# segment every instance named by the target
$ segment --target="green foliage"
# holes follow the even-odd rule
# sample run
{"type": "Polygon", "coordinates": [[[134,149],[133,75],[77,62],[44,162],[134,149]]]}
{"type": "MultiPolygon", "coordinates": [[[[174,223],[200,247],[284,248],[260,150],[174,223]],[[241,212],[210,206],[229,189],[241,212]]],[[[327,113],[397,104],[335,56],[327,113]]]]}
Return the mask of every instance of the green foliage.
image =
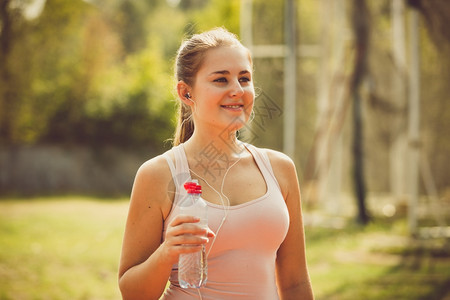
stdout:
{"type": "Polygon", "coordinates": [[[253,10],[252,17],[254,21],[253,30],[254,45],[259,45],[284,44],[284,7],[283,5],[284,1],[275,1],[255,0],[253,3],[253,10]]]}
{"type": "Polygon", "coordinates": [[[204,8],[200,10],[193,13],[193,22],[199,32],[211,29],[212,25],[215,26],[225,26],[229,31],[239,34],[240,0],[223,1],[219,0],[210,0],[204,8]]]}
{"type": "MultiPolygon", "coordinates": [[[[3,0],[0,7],[0,146],[5,147],[47,143],[102,147],[109,146],[161,150],[164,141],[171,137],[174,126],[174,108],[177,98],[174,94],[173,65],[175,54],[182,38],[191,34],[218,26],[225,26],[234,33],[240,33],[240,0],[160,0],[144,1],[122,0],[46,0],[42,13],[33,19],[27,18],[23,11],[32,0],[3,0]]],[[[323,1],[305,0],[297,2],[298,19],[297,24],[299,46],[308,45],[322,47],[318,52],[299,53],[297,64],[298,76],[296,87],[298,96],[296,124],[297,131],[295,160],[299,170],[306,169],[304,178],[309,180],[308,166],[314,166],[314,142],[320,135],[317,119],[317,98],[321,95],[320,79],[326,71],[329,82],[330,103],[340,98],[341,88],[345,91],[346,78],[353,62],[353,42],[350,34],[349,12],[352,6],[343,1],[323,1]]],[[[371,14],[370,80],[366,86],[371,98],[366,101],[365,136],[368,183],[372,192],[389,191],[389,150],[394,139],[406,129],[407,103],[397,103],[395,95],[395,78],[408,72],[396,67],[392,56],[391,19],[391,0],[367,1],[371,14]]],[[[435,18],[424,18],[421,25],[421,101],[423,108],[420,121],[423,139],[423,152],[428,156],[438,190],[442,191],[448,188],[448,154],[450,147],[448,135],[449,119],[448,83],[449,75],[448,48],[434,42],[432,27],[425,30],[435,18]]],[[[276,45],[284,43],[284,1],[253,0],[253,41],[255,45],[276,45]]],[[[255,86],[283,110],[291,109],[283,107],[283,58],[254,58],[255,70],[255,86]]],[[[282,150],[283,117],[264,119],[264,126],[254,143],[261,146],[282,150]]],[[[349,149],[344,110],[341,129],[332,134],[342,134],[345,149],[349,149]]],[[[435,14],[445,19],[440,10],[435,9],[435,14]]],[[[344,170],[349,164],[344,161],[344,170]]],[[[433,8],[428,4],[422,7],[433,8]]]]}
{"type": "Polygon", "coordinates": [[[192,3],[185,7],[171,7],[164,1],[134,1],[120,0],[107,2],[99,0],[90,2],[78,1],[47,0],[41,14],[36,19],[26,19],[22,13],[23,7],[14,8],[8,4],[3,10],[9,18],[12,30],[3,32],[3,39],[13,50],[1,54],[2,61],[8,61],[0,69],[2,76],[0,87],[0,123],[1,141],[3,145],[16,145],[45,143],[60,144],[82,144],[99,147],[107,145],[161,149],[164,141],[171,137],[174,126],[174,106],[173,58],[186,29],[194,23],[200,30],[225,25],[237,33],[239,24],[239,1],[224,2],[192,3]]]}

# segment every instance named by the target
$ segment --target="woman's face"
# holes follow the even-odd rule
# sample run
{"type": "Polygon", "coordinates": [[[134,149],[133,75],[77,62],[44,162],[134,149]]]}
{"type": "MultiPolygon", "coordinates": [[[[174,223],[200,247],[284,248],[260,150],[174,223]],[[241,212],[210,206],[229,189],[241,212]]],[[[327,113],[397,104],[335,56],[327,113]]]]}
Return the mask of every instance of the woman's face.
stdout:
{"type": "Polygon", "coordinates": [[[248,120],[253,107],[254,99],[254,88],[252,78],[252,66],[250,61],[248,52],[245,48],[238,46],[225,46],[209,50],[205,54],[204,60],[196,76],[191,95],[194,102],[193,111],[194,122],[196,127],[203,126],[211,126],[225,130],[237,130],[243,127],[248,120]]]}

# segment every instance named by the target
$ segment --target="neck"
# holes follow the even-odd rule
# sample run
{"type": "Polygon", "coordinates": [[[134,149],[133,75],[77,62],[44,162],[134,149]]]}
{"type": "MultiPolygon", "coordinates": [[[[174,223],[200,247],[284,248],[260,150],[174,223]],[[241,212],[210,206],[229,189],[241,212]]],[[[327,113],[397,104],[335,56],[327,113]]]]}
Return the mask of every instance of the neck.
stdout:
{"type": "Polygon", "coordinates": [[[218,134],[217,133],[213,134],[208,132],[202,132],[196,129],[194,133],[190,139],[185,142],[185,148],[188,153],[192,155],[201,155],[207,153],[215,153],[218,155],[225,156],[231,160],[239,158],[244,148],[241,142],[237,139],[236,135],[236,131],[225,132],[225,131],[218,134]]]}
{"type": "Polygon", "coordinates": [[[240,161],[242,157],[246,156],[244,145],[236,137],[236,132],[231,132],[221,135],[202,134],[198,131],[195,131],[191,138],[183,144],[189,163],[189,168],[194,178],[201,180],[206,184],[210,186],[222,182],[222,186],[228,171],[240,161]]]}

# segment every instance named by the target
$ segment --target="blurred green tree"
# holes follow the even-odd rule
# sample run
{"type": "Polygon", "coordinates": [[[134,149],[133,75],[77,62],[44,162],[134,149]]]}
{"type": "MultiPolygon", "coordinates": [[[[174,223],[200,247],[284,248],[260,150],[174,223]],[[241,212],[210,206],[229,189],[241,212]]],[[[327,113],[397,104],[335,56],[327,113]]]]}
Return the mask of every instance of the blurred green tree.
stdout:
{"type": "Polygon", "coordinates": [[[101,143],[149,147],[159,144],[161,140],[168,137],[172,127],[173,108],[169,105],[171,97],[170,88],[170,68],[156,35],[150,37],[146,29],[149,11],[153,6],[137,7],[129,1],[122,1],[115,12],[108,10],[103,11],[84,1],[47,0],[41,14],[35,19],[29,20],[24,17],[20,7],[13,7],[9,1],[1,2],[2,24],[1,38],[2,44],[0,74],[1,72],[0,135],[2,145],[44,143],[75,143],[101,146],[101,143]],[[114,20],[122,20],[118,25],[114,20]]]}

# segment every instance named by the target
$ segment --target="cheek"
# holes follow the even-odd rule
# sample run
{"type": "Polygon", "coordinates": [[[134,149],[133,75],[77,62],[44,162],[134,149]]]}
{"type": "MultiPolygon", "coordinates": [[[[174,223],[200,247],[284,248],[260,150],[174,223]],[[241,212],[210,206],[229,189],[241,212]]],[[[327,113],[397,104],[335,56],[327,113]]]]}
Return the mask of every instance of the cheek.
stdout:
{"type": "Polygon", "coordinates": [[[246,111],[249,110],[251,111],[253,108],[255,100],[255,94],[253,89],[249,89],[249,90],[246,94],[246,111]]]}
{"type": "Polygon", "coordinates": [[[254,106],[254,100],[252,97],[252,100],[248,102],[249,103],[245,105],[245,112],[248,116],[252,111],[254,106]]]}

